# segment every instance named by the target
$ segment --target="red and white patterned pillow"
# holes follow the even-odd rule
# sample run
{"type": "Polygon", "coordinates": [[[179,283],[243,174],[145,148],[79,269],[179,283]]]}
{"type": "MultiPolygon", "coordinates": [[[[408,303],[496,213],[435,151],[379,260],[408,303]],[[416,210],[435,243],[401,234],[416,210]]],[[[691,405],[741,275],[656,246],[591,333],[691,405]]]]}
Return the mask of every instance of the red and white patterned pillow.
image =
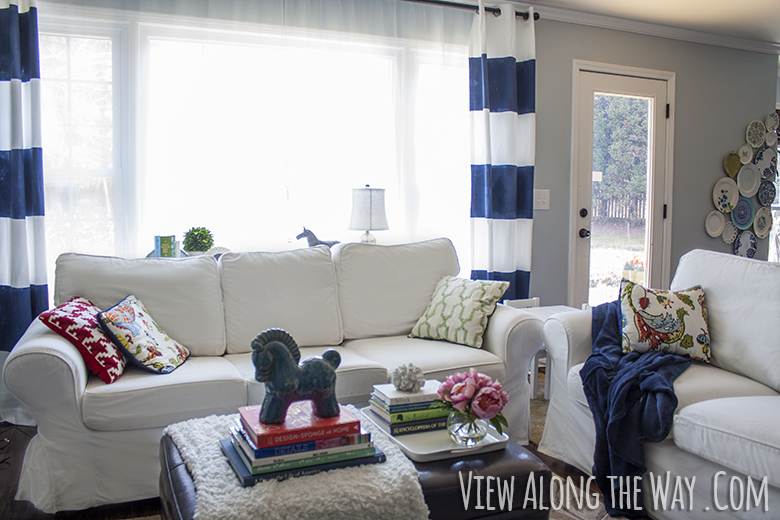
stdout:
{"type": "Polygon", "coordinates": [[[107,384],[114,382],[122,375],[126,365],[126,359],[100,327],[96,316],[100,309],[87,299],[82,297],[75,297],[55,309],[45,311],[39,315],[39,319],[51,329],[70,341],[76,346],[89,369],[107,384]]]}

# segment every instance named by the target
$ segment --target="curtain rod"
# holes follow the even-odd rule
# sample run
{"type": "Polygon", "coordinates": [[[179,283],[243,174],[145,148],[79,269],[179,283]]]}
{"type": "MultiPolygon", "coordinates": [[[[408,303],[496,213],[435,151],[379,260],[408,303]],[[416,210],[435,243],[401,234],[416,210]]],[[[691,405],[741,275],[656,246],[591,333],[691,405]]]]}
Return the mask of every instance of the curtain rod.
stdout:
{"type": "MultiPolygon", "coordinates": [[[[412,2],[430,4],[439,5],[456,8],[467,9],[475,9],[478,13],[478,6],[456,2],[441,0],[402,0],[412,2]]],[[[485,10],[492,13],[497,16],[501,14],[500,8],[486,6],[485,10]]],[[[518,12],[516,12],[516,17],[521,17],[526,21],[530,15],[526,12],[518,12]]],[[[538,12],[534,12],[534,21],[539,20],[540,16],[538,12]]]]}

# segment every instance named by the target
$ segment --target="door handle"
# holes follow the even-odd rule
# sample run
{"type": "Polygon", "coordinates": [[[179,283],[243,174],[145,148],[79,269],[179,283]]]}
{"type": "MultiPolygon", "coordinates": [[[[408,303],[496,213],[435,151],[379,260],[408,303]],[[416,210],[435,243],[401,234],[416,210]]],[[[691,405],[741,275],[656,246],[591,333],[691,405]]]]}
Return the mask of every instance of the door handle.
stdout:
{"type": "Polygon", "coordinates": [[[590,232],[588,229],[582,228],[579,231],[579,235],[581,238],[585,238],[589,237],[591,233],[590,232]]]}

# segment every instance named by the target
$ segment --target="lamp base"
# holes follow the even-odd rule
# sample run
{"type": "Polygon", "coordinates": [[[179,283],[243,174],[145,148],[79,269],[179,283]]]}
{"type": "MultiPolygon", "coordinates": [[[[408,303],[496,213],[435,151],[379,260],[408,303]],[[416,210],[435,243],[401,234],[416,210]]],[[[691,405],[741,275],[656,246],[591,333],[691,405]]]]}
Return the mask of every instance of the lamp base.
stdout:
{"type": "Polygon", "coordinates": [[[362,235],[361,236],[361,243],[372,244],[376,244],[376,240],[375,236],[368,231],[367,231],[362,235]]]}

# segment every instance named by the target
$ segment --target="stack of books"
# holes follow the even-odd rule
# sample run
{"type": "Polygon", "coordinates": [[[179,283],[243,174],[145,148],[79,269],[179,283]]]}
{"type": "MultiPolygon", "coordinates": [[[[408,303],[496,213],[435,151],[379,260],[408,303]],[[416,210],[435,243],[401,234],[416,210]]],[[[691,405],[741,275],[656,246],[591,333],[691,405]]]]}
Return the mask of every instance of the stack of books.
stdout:
{"type": "Polygon", "coordinates": [[[437,391],[440,385],[438,380],[427,380],[421,390],[416,393],[410,393],[397,390],[393,384],[385,384],[375,385],[369,400],[369,408],[363,412],[371,414],[372,420],[386,432],[393,436],[445,429],[449,410],[436,405],[435,400],[439,399],[437,391]]]}
{"type": "Polygon", "coordinates": [[[261,405],[238,407],[239,417],[230,430],[230,438],[219,441],[221,448],[243,487],[251,486],[260,480],[274,479],[279,481],[294,477],[314,474],[332,469],[384,462],[386,458],[383,452],[374,446],[369,433],[361,429],[360,421],[340,404],[340,415],[332,418],[320,418],[313,413],[311,401],[298,401],[290,404],[284,425],[262,424],[259,419],[261,405]]]}

